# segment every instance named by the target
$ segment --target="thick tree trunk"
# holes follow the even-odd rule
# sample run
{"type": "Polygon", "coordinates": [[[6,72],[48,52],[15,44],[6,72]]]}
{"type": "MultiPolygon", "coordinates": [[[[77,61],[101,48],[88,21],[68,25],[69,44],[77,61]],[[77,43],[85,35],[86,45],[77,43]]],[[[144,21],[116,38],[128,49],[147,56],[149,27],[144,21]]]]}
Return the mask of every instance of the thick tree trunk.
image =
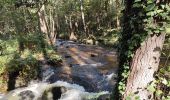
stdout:
{"type": "Polygon", "coordinates": [[[152,100],[152,93],[147,90],[147,86],[154,80],[154,73],[158,70],[159,60],[161,59],[159,59],[163,45],[165,37],[165,34],[162,34],[158,36],[156,35],[152,36],[148,36],[146,40],[142,43],[141,47],[137,49],[134,56],[132,60],[130,74],[128,78],[126,88],[125,93],[123,96],[123,100],[125,100],[127,96],[128,96],[131,94],[135,94],[135,95],[140,97],[140,100],[152,100]]]}

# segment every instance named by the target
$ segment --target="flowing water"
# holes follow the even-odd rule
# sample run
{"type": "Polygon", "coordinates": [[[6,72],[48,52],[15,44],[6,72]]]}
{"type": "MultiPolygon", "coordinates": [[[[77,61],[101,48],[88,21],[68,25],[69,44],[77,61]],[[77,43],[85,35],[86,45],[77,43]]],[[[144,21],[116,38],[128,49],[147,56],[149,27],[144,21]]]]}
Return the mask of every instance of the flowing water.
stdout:
{"type": "Polygon", "coordinates": [[[56,99],[61,100],[95,100],[93,99],[98,98],[102,95],[109,95],[109,92],[107,91],[105,91],[97,93],[93,93],[85,92],[85,89],[83,87],[76,84],[70,84],[66,82],[60,81],[58,81],[52,84],[46,83],[38,83],[30,84],[28,87],[22,88],[17,89],[10,92],[6,95],[1,97],[0,100],[58,100],[56,99]]]}
{"type": "Polygon", "coordinates": [[[57,45],[59,54],[62,55],[63,59],[63,66],[55,67],[57,66],[52,66],[45,64],[42,66],[41,71],[41,75],[42,79],[40,82],[36,82],[30,83],[27,87],[21,88],[16,89],[6,94],[0,94],[0,100],[96,100],[98,97],[98,100],[108,100],[105,98],[109,98],[109,96],[115,85],[117,76],[117,62],[115,54],[111,51],[108,51],[100,47],[93,46],[75,43],[76,42],[68,41],[58,40],[56,44],[57,45]]]}

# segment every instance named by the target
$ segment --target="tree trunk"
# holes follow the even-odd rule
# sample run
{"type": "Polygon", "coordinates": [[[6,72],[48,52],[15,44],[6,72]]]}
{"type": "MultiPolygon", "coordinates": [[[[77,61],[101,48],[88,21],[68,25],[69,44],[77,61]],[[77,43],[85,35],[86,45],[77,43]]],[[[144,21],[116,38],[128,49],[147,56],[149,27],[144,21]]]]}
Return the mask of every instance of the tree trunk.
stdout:
{"type": "Polygon", "coordinates": [[[45,18],[45,7],[43,4],[38,12],[39,23],[39,27],[40,33],[39,32],[40,36],[41,46],[44,57],[45,59],[47,56],[47,52],[45,48],[46,48],[46,43],[44,42],[48,42],[48,31],[45,18]],[[44,41],[43,35],[44,37],[44,33],[46,38],[44,41]]]}
{"type": "Polygon", "coordinates": [[[99,19],[100,14],[96,14],[97,18],[95,19],[98,21],[96,21],[98,25],[98,29],[100,29],[101,25],[100,26],[101,22],[100,24],[100,17],[99,19]]]}
{"type": "Polygon", "coordinates": [[[77,40],[77,38],[74,33],[74,27],[73,29],[72,19],[71,21],[72,17],[70,15],[69,20],[70,31],[70,35],[69,39],[72,40],[77,40]]]}
{"type": "Polygon", "coordinates": [[[48,34],[48,29],[45,16],[45,5],[42,5],[39,11],[38,12],[40,25],[40,29],[43,34],[45,34],[46,40],[48,42],[49,42],[48,39],[49,39],[48,34]]]}
{"type": "Polygon", "coordinates": [[[116,1],[116,27],[118,31],[120,28],[120,22],[119,18],[120,8],[120,3],[119,2],[121,1],[117,0],[116,1]]]}
{"type": "Polygon", "coordinates": [[[49,26],[50,30],[50,35],[49,33],[51,45],[54,45],[56,40],[55,26],[53,13],[51,8],[50,11],[50,28],[49,26]]]}
{"type": "Polygon", "coordinates": [[[84,31],[85,33],[86,38],[87,36],[86,29],[85,18],[83,10],[83,2],[84,1],[80,0],[80,4],[81,14],[83,25],[84,31]]]}
{"type": "Polygon", "coordinates": [[[131,94],[135,94],[135,95],[140,97],[140,100],[153,100],[152,97],[152,93],[147,90],[147,86],[154,80],[154,74],[158,69],[160,59],[159,59],[163,45],[165,37],[165,34],[161,34],[158,36],[156,35],[152,36],[148,36],[148,37],[143,43],[137,50],[135,53],[135,55],[132,60],[130,72],[130,74],[128,78],[125,92],[123,96],[123,100],[125,100],[127,96],[128,96],[131,94]]]}

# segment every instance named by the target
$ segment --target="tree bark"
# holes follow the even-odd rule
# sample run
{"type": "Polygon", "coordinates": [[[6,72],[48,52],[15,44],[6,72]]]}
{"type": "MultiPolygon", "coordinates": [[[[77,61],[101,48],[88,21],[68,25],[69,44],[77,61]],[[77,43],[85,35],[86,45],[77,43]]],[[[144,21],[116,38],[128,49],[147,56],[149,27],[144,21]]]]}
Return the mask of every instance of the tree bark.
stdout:
{"type": "Polygon", "coordinates": [[[50,41],[52,45],[54,45],[56,40],[55,26],[54,18],[52,9],[50,9],[50,25],[49,29],[50,27],[50,32],[49,37],[50,35],[50,41]]]}
{"type": "Polygon", "coordinates": [[[156,35],[152,36],[148,36],[147,38],[142,44],[136,51],[134,56],[132,60],[130,72],[130,74],[128,78],[125,92],[123,96],[123,100],[125,100],[127,96],[128,96],[131,94],[135,94],[135,95],[140,97],[140,100],[153,100],[152,97],[153,97],[151,92],[147,90],[147,86],[154,80],[154,74],[158,69],[160,59],[161,52],[165,38],[165,33],[164,35],[163,33],[158,36],[156,35]]]}
{"type": "Polygon", "coordinates": [[[70,14],[69,21],[70,32],[70,36],[69,39],[72,40],[77,40],[77,37],[75,35],[73,26],[72,22],[72,18],[70,14]]]}
{"type": "Polygon", "coordinates": [[[45,5],[42,5],[38,12],[39,19],[40,25],[40,29],[43,34],[45,34],[46,40],[48,42],[49,42],[49,38],[48,33],[49,33],[47,24],[45,14],[45,5]]]}
{"type": "Polygon", "coordinates": [[[84,1],[80,0],[80,4],[81,14],[83,25],[84,30],[85,34],[86,38],[87,37],[86,28],[85,18],[83,10],[83,2],[84,1]]]}
{"type": "Polygon", "coordinates": [[[41,43],[42,53],[43,51],[44,58],[47,58],[47,52],[45,48],[46,48],[46,43],[44,42],[48,42],[48,31],[47,26],[45,20],[46,22],[45,17],[45,7],[46,6],[42,5],[38,12],[39,23],[39,27],[40,33],[39,33],[41,37],[40,39],[41,43]],[[44,41],[43,35],[44,37],[44,33],[46,38],[44,41]]]}
{"type": "Polygon", "coordinates": [[[114,1],[116,2],[116,27],[118,31],[120,28],[120,22],[119,18],[120,14],[119,16],[120,10],[120,1],[118,0],[114,1]]]}

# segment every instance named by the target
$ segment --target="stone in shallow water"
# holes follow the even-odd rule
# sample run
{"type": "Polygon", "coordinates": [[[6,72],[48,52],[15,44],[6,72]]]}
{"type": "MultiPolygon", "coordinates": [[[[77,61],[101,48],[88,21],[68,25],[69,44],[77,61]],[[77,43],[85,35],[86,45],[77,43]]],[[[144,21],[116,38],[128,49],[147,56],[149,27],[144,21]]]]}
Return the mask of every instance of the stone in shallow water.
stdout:
{"type": "Polygon", "coordinates": [[[93,54],[95,53],[89,55],[92,57],[97,57],[99,55],[97,54],[93,54]]]}
{"type": "Polygon", "coordinates": [[[71,56],[69,55],[65,55],[65,58],[71,58],[71,56]]]}
{"type": "Polygon", "coordinates": [[[35,96],[33,92],[29,90],[25,91],[23,91],[19,93],[19,95],[20,99],[18,100],[33,100],[35,96]]]}

